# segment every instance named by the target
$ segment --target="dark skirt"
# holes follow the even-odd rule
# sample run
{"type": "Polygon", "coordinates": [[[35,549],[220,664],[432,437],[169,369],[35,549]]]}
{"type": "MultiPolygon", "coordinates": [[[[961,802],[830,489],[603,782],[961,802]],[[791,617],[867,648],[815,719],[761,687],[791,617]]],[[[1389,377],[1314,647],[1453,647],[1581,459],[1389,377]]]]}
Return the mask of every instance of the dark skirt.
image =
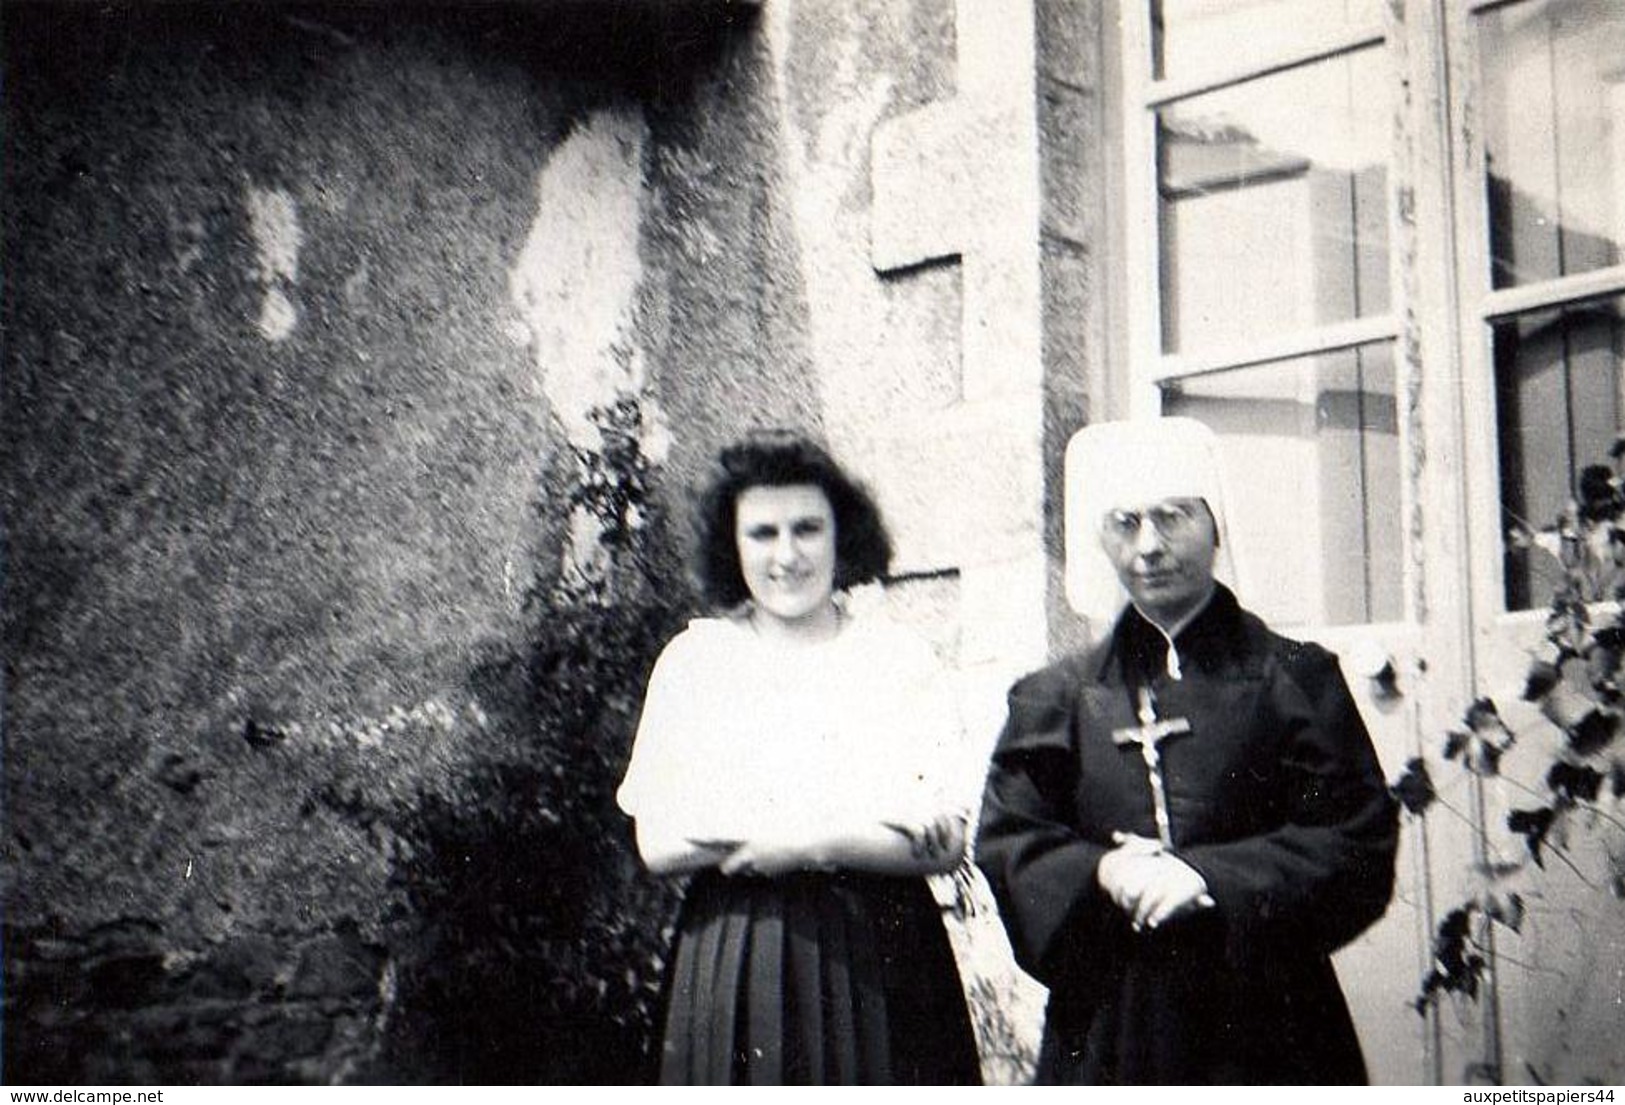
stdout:
{"type": "Polygon", "coordinates": [[[660,1078],[665,1084],[980,1084],[978,1053],[958,974],[938,906],[924,880],[841,873],[762,878],[726,877],[708,870],[692,879],[679,919],[674,960],[668,977],[667,1009],[660,1078]]]}
{"type": "Polygon", "coordinates": [[[1215,912],[1206,912],[1111,945],[1111,955],[1086,975],[1053,978],[1037,1075],[1038,1084],[1109,1085],[1361,1085],[1367,1080],[1358,1038],[1330,961],[1310,950],[1300,954],[1277,950],[1270,959],[1239,966],[1228,957],[1224,924],[1215,912]]]}

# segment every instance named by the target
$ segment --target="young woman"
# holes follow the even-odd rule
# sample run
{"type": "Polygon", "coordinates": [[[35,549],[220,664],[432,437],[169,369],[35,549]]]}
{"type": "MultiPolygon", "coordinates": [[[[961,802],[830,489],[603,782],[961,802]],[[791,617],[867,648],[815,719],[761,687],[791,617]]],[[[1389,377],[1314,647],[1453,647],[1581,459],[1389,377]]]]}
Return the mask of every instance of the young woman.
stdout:
{"type": "Polygon", "coordinates": [[[670,975],[660,1078],[665,1083],[955,1084],[979,1082],[977,1052],[950,946],[925,876],[952,870],[963,857],[967,796],[953,794],[958,738],[956,714],[929,645],[878,616],[852,617],[836,593],[883,576],[892,550],[874,502],[820,448],[803,438],[773,433],[725,449],[701,509],[700,582],[720,616],[696,619],[666,647],[654,668],[619,803],[635,819],[639,851],[651,872],[692,875],[679,921],[670,975]]]}

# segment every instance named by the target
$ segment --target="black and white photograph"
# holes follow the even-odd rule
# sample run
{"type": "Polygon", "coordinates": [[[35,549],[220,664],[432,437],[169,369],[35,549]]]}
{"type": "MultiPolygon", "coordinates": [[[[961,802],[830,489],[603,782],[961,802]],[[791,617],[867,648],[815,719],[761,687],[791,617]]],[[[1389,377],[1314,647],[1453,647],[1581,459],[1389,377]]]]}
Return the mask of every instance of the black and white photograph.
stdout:
{"type": "Polygon", "coordinates": [[[1625,11],[1620,0],[0,0],[0,1083],[49,1091],[202,1087],[1161,1086],[1564,1088],[1603,1103],[1625,1080],[1625,11]]]}

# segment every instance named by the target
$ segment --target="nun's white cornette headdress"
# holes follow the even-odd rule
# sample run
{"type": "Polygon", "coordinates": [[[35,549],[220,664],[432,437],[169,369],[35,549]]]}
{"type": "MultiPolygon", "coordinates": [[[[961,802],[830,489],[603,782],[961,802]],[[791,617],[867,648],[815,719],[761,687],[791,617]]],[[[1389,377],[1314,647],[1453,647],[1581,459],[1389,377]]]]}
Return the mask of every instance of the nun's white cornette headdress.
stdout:
{"type": "Polygon", "coordinates": [[[1089,620],[1092,633],[1104,634],[1128,600],[1100,540],[1103,517],[1111,509],[1142,507],[1172,498],[1200,497],[1206,501],[1216,520],[1220,540],[1215,562],[1215,577],[1236,590],[1238,581],[1226,521],[1222,468],[1216,435],[1205,425],[1190,418],[1172,417],[1146,420],[1098,423],[1081,429],[1069,442],[1065,463],[1065,573],[1067,597],[1075,610],[1089,620]]]}

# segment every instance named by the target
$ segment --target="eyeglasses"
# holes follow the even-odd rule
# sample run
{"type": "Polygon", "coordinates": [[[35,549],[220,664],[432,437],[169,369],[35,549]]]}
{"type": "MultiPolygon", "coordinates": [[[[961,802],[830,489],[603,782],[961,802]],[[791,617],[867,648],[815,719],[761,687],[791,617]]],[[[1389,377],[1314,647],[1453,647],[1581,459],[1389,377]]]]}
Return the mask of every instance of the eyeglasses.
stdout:
{"type": "Polygon", "coordinates": [[[1137,510],[1116,509],[1107,512],[1102,521],[1102,532],[1107,536],[1130,542],[1137,538],[1143,526],[1147,521],[1162,539],[1172,539],[1188,534],[1198,524],[1200,500],[1181,501],[1170,500],[1137,510]]]}

